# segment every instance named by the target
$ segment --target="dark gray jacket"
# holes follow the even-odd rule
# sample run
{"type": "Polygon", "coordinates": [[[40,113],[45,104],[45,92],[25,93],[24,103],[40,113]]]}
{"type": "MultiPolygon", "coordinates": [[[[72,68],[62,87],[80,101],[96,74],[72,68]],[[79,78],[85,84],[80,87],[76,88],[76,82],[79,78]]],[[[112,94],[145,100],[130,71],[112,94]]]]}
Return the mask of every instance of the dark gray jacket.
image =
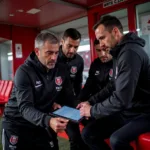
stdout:
{"type": "Polygon", "coordinates": [[[124,36],[122,40],[115,48],[111,50],[111,54],[113,55],[114,61],[114,67],[115,75],[114,73],[115,86],[115,90],[111,96],[107,99],[102,102],[97,104],[92,107],[91,111],[91,115],[96,118],[99,118],[111,115],[116,113],[120,113],[125,117],[131,117],[139,115],[142,113],[150,113],[150,69],[149,58],[143,48],[145,44],[145,41],[137,36],[137,35],[133,33],[129,33],[124,36]]]}
{"type": "Polygon", "coordinates": [[[110,61],[106,63],[102,63],[100,59],[98,58],[92,62],[92,63],[89,70],[89,75],[87,79],[83,89],[82,89],[80,94],[78,98],[81,101],[87,101],[87,99],[90,103],[92,105],[100,101],[104,100],[111,95],[112,91],[114,90],[113,87],[113,83],[111,81],[113,74],[113,65],[112,61],[110,61]]]}

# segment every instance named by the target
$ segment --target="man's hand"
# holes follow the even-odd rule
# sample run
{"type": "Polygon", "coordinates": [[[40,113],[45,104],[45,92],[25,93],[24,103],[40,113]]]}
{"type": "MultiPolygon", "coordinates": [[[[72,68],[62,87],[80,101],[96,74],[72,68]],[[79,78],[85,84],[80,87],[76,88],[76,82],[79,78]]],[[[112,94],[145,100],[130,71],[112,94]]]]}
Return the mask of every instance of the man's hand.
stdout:
{"type": "Polygon", "coordinates": [[[68,123],[68,120],[67,119],[59,118],[61,117],[57,118],[51,118],[49,122],[50,127],[57,133],[59,132],[63,132],[65,130],[68,123]]]}
{"type": "Polygon", "coordinates": [[[52,105],[53,109],[54,110],[55,110],[62,107],[61,106],[61,105],[54,102],[53,107],[52,105]]]}
{"type": "Polygon", "coordinates": [[[82,102],[78,104],[76,108],[79,109],[81,108],[83,104],[89,104],[89,102],[87,101],[83,102],[82,102]]]}
{"type": "Polygon", "coordinates": [[[91,117],[90,111],[92,106],[88,103],[86,102],[87,103],[82,103],[81,107],[80,108],[80,115],[86,117],[86,118],[91,117]]]}

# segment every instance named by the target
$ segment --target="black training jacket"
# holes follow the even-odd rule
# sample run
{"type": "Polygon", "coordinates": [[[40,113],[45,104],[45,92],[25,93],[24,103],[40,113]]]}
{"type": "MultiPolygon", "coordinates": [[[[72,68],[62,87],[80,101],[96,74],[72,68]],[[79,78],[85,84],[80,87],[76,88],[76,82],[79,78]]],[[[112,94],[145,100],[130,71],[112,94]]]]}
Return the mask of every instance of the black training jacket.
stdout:
{"type": "Polygon", "coordinates": [[[75,94],[78,95],[80,93],[82,86],[82,75],[84,67],[84,65],[83,58],[78,54],[76,54],[73,58],[69,59],[63,54],[62,50],[62,46],[60,46],[58,60],[58,62],[63,64],[67,65],[68,71],[70,75],[71,82],[73,86],[75,94]]]}
{"type": "Polygon", "coordinates": [[[100,101],[104,100],[108,97],[109,97],[111,93],[113,90],[113,83],[112,85],[111,81],[113,74],[113,65],[112,61],[106,62],[107,63],[102,63],[99,58],[96,58],[92,63],[89,70],[89,75],[83,89],[82,89],[80,94],[78,98],[81,101],[87,101],[87,99],[90,103],[92,105],[100,101]]]}
{"type": "Polygon", "coordinates": [[[111,96],[102,102],[99,103],[94,105],[91,109],[91,115],[96,118],[99,118],[118,113],[127,118],[140,115],[142,113],[150,113],[150,69],[149,58],[143,48],[145,45],[145,41],[137,36],[135,33],[129,33],[125,35],[121,41],[115,48],[111,50],[111,54],[113,55],[114,61],[114,67],[115,73],[114,77],[115,83],[115,90],[111,96]]]}
{"type": "Polygon", "coordinates": [[[71,85],[69,77],[68,72],[65,65],[60,64],[56,64],[55,68],[50,70],[47,72],[46,68],[39,62],[34,52],[32,52],[23,65],[20,66],[17,70],[15,76],[14,82],[14,86],[9,100],[4,111],[4,120],[9,122],[11,123],[32,127],[38,126],[47,127],[49,126],[49,121],[51,117],[49,114],[52,110],[52,107],[53,103],[57,101],[58,99],[65,100],[64,104],[72,106],[73,95],[73,91],[71,89],[71,85]],[[63,93],[63,98],[62,96],[63,93]]]}

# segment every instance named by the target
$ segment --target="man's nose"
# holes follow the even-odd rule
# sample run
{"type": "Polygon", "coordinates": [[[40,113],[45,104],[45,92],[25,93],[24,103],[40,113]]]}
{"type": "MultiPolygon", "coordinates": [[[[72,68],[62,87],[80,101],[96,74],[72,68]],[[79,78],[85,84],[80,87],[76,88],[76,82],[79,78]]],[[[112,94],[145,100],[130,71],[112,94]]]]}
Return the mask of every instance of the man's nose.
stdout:
{"type": "Polygon", "coordinates": [[[104,56],[106,55],[106,52],[105,51],[101,51],[101,55],[104,56]]]}
{"type": "Polygon", "coordinates": [[[56,60],[58,55],[57,54],[53,54],[51,58],[52,60],[56,60]]]}
{"type": "Polygon", "coordinates": [[[74,53],[75,52],[75,48],[73,47],[72,46],[69,50],[70,53],[74,53]]]}
{"type": "Polygon", "coordinates": [[[105,46],[103,42],[101,41],[100,43],[100,47],[104,47],[105,46]]]}

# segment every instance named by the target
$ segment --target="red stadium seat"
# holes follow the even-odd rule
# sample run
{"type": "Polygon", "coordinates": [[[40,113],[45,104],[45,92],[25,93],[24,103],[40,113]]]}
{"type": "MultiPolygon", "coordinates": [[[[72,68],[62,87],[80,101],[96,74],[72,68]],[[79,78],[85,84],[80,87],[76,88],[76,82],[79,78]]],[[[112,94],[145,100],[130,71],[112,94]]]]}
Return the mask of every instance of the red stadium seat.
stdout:
{"type": "Polygon", "coordinates": [[[137,143],[137,150],[150,150],[150,132],[143,134],[139,136],[137,143]]]}
{"type": "Polygon", "coordinates": [[[0,101],[4,99],[4,95],[7,88],[8,82],[6,79],[4,82],[4,84],[0,93],[0,101]]]}
{"type": "Polygon", "coordinates": [[[2,88],[0,92],[0,116],[2,116],[4,109],[6,103],[7,103],[12,89],[13,83],[12,81],[6,81],[2,80],[0,84],[0,88],[2,84],[3,84],[2,88]]]}
{"type": "Polygon", "coordinates": [[[0,93],[2,89],[4,84],[4,80],[1,80],[0,85],[0,93]]]}
{"type": "Polygon", "coordinates": [[[13,85],[13,82],[11,81],[9,81],[7,88],[4,95],[4,101],[7,102],[9,98],[13,85]]]}

